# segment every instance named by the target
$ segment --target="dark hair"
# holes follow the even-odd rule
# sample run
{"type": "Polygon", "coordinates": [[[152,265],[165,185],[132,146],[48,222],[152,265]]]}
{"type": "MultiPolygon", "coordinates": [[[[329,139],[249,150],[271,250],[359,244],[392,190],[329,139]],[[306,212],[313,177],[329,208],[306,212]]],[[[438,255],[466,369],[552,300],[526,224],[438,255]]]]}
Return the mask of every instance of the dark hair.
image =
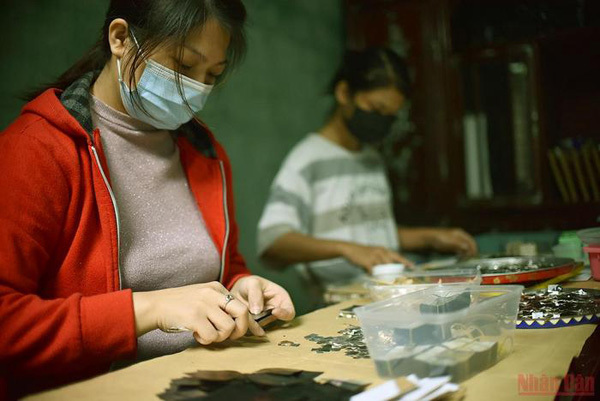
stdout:
{"type": "Polygon", "coordinates": [[[341,81],[346,81],[349,87],[350,93],[354,94],[361,91],[367,91],[392,85],[394,86],[406,97],[410,97],[410,79],[407,65],[403,58],[391,50],[386,48],[377,48],[373,47],[360,51],[354,51],[350,50],[346,51],[343,61],[334,78],[331,83],[330,90],[333,93],[337,84],[341,81]]]}
{"type": "MultiPolygon", "coordinates": [[[[202,25],[211,18],[216,19],[222,27],[226,29],[231,37],[228,58],[228,65],[234,67],[242,60],[246,47],[244,28],[246,17],[246,10],[241,0],[111,0],[100,36],[97,41],[87,53],[55,81],[31,93],[28,97],[29,101],[49,88],[65,89],[85,73],[102,69],[112,55],[108,40],[109,26],[114,19],[121,18],[127,21],[140,47],[131,50],[135,52],[130,63],[129,86],[134,86],[135,71],[147,56],[160,46],[167,44],[182,45],[190,31],[202,25]]],[[[179,74],[177,74],[179,92],[183,94],[179,74]]],[[[183,57],[180,50],[179,58],[183,57]]]]}

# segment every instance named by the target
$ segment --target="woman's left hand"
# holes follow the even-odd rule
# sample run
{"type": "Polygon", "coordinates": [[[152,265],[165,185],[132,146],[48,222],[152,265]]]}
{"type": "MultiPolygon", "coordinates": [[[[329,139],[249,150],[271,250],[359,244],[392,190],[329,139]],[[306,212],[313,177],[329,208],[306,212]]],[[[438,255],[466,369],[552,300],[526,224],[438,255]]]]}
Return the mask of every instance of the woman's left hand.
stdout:
{"type": "Polygon", "coordinates": [[[292,320],[295,316],[295,309],[288,293],[284,288],[264,278],[254,275],[240,278],[231,289],[231,293],[248,306],[250,313],[257,314],[265,310],[272,309],[272,316],[278,319],[286,321],[292,320]]]}

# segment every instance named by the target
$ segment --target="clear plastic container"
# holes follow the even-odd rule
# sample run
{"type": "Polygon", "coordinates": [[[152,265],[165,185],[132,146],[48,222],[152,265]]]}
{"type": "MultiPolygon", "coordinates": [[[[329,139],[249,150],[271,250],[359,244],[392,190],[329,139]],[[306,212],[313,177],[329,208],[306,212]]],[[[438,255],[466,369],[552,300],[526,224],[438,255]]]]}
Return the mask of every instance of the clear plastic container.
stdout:
{"type": "Polygon", "coordinates": [[[552,249],[554,256],[565,258],[570,258],[576,261],[581,262],[585,260],[583,249],[581,242],[579,245],[570,243],[560,243],[553,246],[552,249]]]}
{"type": "Polygon", "coordinates": [[[595,227],[577,231],[577,235],[581,240],[581,241],[587,245],[594,246],[600,245],[600,227],[595,227]]]}
{"type": "Polygon", "coordinates": [[[523,286],[513,285],[496,286],[438,285],[430,288],[353,309],[360,323],[369,352],[379,375],[384,378],[398,377],[413,374],[423,377],[450,375],[453,382],[460,382],[489,367],[512,352],[516,317],[523,286]]]}
{"type": "Polygon", "coordinates": [[[400,264],[396,263],[397,264],[383,264],[374,266],[372,270],[372,275],[377,279],[385,281],[392,281],[397,278],[401,276],[405,269],[404,264],[400,264]]]}
{"type": "Polygon", "coordinates": [[[577,231],[563,231],[559,237],[558,239],[558,243],[561,244],[572,244],[576,245],[581,246],[581,241],[577,234],[577,231]]]}
{"type": "Polygon", "coordinates": [[[475,268],[469,268],[465,269],[432,270],[416,271],[406,271],[393,281],[386,282],[373,278],[366,279],[364,286],[367,288],[372,299],[376,301],[388,299],[395,296],[402,295],[436,286],[440,284],[455,285],[479,285],[482,280],[479,270],[475,268]]]}

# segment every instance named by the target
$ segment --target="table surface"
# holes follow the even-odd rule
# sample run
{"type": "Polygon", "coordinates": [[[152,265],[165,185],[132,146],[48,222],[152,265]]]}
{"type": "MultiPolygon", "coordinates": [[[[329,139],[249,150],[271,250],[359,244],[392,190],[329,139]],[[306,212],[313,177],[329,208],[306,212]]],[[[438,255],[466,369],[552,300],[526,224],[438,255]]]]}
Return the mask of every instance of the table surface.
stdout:
{"type": "MultiPolygon", "coordinates": [[[[235,370],[246,373],[265,368],[282,367],[325,372],[323,377],[358,380],[375,384],[383,381],[377,377],[372,361],[368,359],[353,359],[340,352],[318,354],[309,350],[317,345],[303,338],[309,334],[334,335],[349,324],[358,325],[357,320],[338,317],[339,310],[357,302],[348,302],[331,306],[297,318],[292,322],[269,331],[266,338],[247,337],[233,342],[189,349],[183,352],[136,364],[130,367],[57,389],[29,396],[26,400],[56,400],[75,399],[98,400],[145,400],[158,399],[157,395],[168,387],[171,380],[197,370],[235,370]],[[297,347],[277,346],[283,339],[301,344],[297,347]]],[[[519,374],[544,375],[548,377],[564,376],[572,358],[578,354],[584,343],[596,326],[588,324],[564,328],[515,330],[515,351],[494,366],[462,383],[466,391],[465,400],[479,400],[491,397],[495,400],[515,400],[519,394],[518,382],[519,374]]],[[[600,282],[569,283],[569,287],[600,288],[600,282]]],[[[540,396],[525,396],[525,400],[552,400],[554,395],[540,396]]]]}

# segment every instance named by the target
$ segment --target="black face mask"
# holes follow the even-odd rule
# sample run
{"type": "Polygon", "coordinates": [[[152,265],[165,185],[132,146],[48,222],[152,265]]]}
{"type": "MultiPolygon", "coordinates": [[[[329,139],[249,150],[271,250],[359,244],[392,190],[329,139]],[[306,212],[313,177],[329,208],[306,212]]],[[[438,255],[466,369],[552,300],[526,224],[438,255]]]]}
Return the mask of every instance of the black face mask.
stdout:
{"type": "Polygon", "coordinates": [[[390,133],[391,127],[396,120],[396,116],[389,116],[383,115],[377,112],[370,112],[363,110],[356,106],[353,115],[348,119],[346,119],[346,125],[350,132],[362,143],[366,143],[371,144],[379,142],[385,138],[390,133]]]}

